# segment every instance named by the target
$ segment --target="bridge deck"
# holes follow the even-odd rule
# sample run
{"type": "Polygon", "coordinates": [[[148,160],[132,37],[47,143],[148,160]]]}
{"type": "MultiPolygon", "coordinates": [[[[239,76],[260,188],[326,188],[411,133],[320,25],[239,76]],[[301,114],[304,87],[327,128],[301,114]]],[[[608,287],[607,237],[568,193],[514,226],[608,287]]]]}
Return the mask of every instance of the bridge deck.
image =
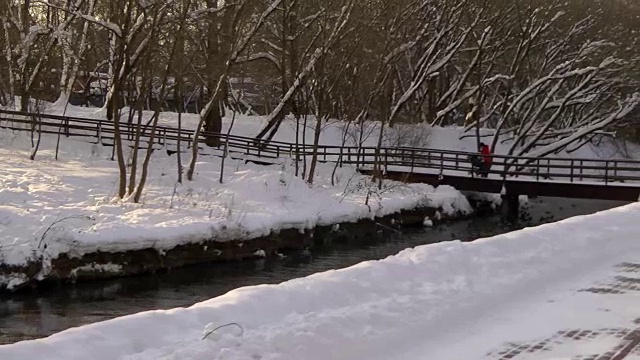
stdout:
{"type": "MultiPolygon", "coordinates": [[[[500,193],[504,190],[509,194],[574,198],[588,198],[608,200],[631,201],[638,201],[640,194],[640,184],[601,184],[585,182],[561,182],[521,179],[516,178],[510,179],[503,179],[499,176],[486,178],[443,174],[413,173],[398,171],[388,171],[382,176],[387,179],[412,183],[426,183],[433,186],[444,185],[449,185],[459,190],[466,191],[473,191],[493,193],[500,193]]],[[[374,175],[375,171],[368,169],[360,169],[361,174],[374,175]]]]}

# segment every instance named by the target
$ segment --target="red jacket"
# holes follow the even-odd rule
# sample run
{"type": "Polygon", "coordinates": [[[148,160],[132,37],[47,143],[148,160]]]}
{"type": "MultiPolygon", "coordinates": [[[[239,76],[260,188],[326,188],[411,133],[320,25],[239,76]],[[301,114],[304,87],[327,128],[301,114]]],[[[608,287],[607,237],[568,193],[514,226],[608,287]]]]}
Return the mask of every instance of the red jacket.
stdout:
{"type": "Polygon", "coordinates": [[[486,166],[491,164],[491,158],[489,155],[491,154],[490,149],[488,145],[481,146],[480,151],[480,152],[483,156],[483,160],[486,166]]]}

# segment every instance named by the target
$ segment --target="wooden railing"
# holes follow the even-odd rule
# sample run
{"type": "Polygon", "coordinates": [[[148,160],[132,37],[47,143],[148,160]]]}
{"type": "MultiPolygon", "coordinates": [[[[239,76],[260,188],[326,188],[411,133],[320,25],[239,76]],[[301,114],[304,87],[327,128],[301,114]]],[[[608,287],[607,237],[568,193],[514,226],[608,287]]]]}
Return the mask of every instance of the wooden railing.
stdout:
{"type": "MultiPolygon", "coordinates": [[[[315,147],[309,144],[297,144],[279,141],[267,141],[241,136],[201,132],[199,142],[203,143],[206,138],[216,137],[232,154],[241,154],[246,157],[256,157],[267,161],[285,157],[299,159],[315,155],[320,161],[354,165],[362,169],[371,169],[376,168],[381,171],[397,171],[409,173],[420,172],[467,176],[475,176],[471,158],[479,154],[461,151],[403,147],[384,147],[320,145],[315,147]]],[[[566,182],[588,181],[607,184],[614,183],[618,184],[634,182],[640,183],[640,161],[623,159],[604,160],[581,158],[544,158],[522,157],[491,154],[492,165],[489,173],[489,177],[520,178],[566,182]]],[[[36,131],[70,137],[82,137],[91,138],[103,144],[113,144],[115,130],[112,121],[43,114],[39,114],[0,110],[0,128],[24,131],[36,131]]],[[[179,139],[190,149],[195,131],[164,126],[157,126],[154,143],[160,146],[175,145],[179,139]]],[[[134,140],[138,132],[138,125],[120,122],[120,132],[123,139],[134,140]]],[[[147,144],[151,136],[152,126],[143,123],[140,128],[140,139],[147,144]]]]}

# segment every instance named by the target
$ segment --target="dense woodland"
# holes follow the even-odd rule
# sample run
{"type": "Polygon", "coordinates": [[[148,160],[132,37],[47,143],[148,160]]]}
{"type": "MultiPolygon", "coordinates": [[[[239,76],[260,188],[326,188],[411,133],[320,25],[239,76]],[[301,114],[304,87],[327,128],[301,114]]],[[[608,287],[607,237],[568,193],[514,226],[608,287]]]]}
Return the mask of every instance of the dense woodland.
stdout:
{"type": "MultiPolygon", "coordinates": [[[[510,155],[546,156],[563,149],[578,147],[596,135],[633,132],[637,127],[640,99],[640,2],[625,0],[243,0],[0,0],[0,104],[31,112],[35,99],[67,103],[71,97],[91,96],[92,84],[105,80],[104,99],[108,119],[118,123],[122,117],[135,121],[137,111],[199,111],[203,132],[219,133],[225,111],[256,111],[267,115],[268,125],[255,137],[270,140],[286,116],[300,117],[313,116],[317,130],[327,118],[357,124],[370,119],[382,124],[380,131],[399,123],[458,124],[473,132],[481,127],[496,129],[494,137],[486,140],[494,149],[499,139],[513,139],[510,155]],[[120,112],[125,105],[133,111],[120,112]]],[[[219,138],[212,136],[206,139],[209,146],[220,146],[219,138]]],[[[120,143],[117,156],[124,157],[120,143]]],[[[122,184],[121,197],[127,192],[122,184]]]]}

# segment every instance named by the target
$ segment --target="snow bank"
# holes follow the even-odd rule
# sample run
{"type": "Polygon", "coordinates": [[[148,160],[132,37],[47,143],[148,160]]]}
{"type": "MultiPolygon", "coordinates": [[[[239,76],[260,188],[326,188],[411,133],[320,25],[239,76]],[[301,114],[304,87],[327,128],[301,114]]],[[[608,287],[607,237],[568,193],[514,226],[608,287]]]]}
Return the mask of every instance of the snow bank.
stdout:
{"type": "MultiPolygon", "coordinates": [[[[112,148],[90,143],[93,139],[62,138],[57,161],[55,157],[56,136],[44,136],[35,162],[28,160],[31,141],[30,134],[1,130],[0,138],[0,263],[19,266],[35,260],[44,264],[42,278],[49,272],[49,261],[63,253],[75,258],[98,251],[113,252],[154,248],[161,252],[179,245],[210,239],[220,240],[256,238],[286,228],[305,228],[384,215],[420,206],[440,208],[446,214],[470,211],[470,205],[460,193],[449,187],[442,186],[437,189],[424,184],[404,185],[388,182],[381,191],[352,167],[339,168],[332,183],[333,164],[318,164],[313,187],[294,175],[294,164],[284,159],[280,164],[267,167],[230,159],[225,165],[224,185],[219,184],[220,158],[211,156],[200,157],[195,181],[177,184],[176,156],[167,156],[165,151],[156,151],[151,164],[151,172],[142,204],[113,201],[117,188],[117,171],[115,163],[110,160],[112,148]]],[[[475,138],[461,138],[462,128],[433,128],[425,125],[409,126],[398,125],[385,134],[386,145],[416,146],[469,151],[475,150],[475,138]]],[[[320,141],[325,144],[358,143],[375,146],[379,123],[367,122],[357,125],[330,121],[323,124],[320,141]]],[[[293,141],[297,136],[311,143],[314,136],[314,119],[310,117],[305,126],[287,118],[275,140],[293,141]]],[[[49,104],[41,111],[80,117],[105,118],[105,110],[49,104]]],[[[254,136],[265,124],[264,117],[238,116],[232,134],[254,136]]],[[[0,285],[16,286],[24,282],[24,276],[5,274],[0,279],[0,285]]],[[[177,114],[167,112],[160,115],[161,124],[173,126],[177,125],[177,114]]],[[[184,114],[184,128],[194,129],[199,120],[197,114],[184,114]]],[[[585,147],[581,157],[599,157],[594,151],[585,147]]],[[[230,126],[230,118],[225,118],[223,130],[230,126]]],[[[508,142],[497,148],[499,154],[508,142]]],[[[207,148],[212,154],[220,151],[207,148]]]]}
{"type": "MultiPolygon", "coordinates": [[[[381,191],[365,177],[358,175],[353,167],[340,168],[331,183],[332,164],[319,164],[313,187],[294,175],[294,165],[285,159],[278,165],[265,167],[230,159],[225,165],[223,186],[216,181],[220,175],[220,158],[209,156],[200,157],[195,182],[176,183],[176,156],[168,157],[164,151],[156,151],[151,164],[151,172],[142,204],[113,201],[117,188],[117,170],[114,162],[109,160],[112,149],[89,143],[93,139],[63,138],[57,160],[55,160],[56,136],[44,136],[35,162],[28,160],[31,141],[30,134],[1,130],[0,137],[0,263],[19,266],[35,260],[43,263],[42,278],[49,272],[49,261],[63,253],[75,258],[98,251],[113,252],[154,248],[161,252],[179,245],[210,239],[220,240],[256,238],[286,228],[305,228],[384,215],[419,206],[437,207],[447,214],[470,211],[470,205],[462,195],[452,188],[443,186],[436,189],[424,184],[403,185],[389,182],[381,191]]],[[[475,151],[474,137],[462,138],[462,128],[433,128],[425,125],[407,126],[401,124],[386,132],[385,145],[428,146],[434,148],[475,151]]],[[[331,121],[323,124],[320,141],[325,144],[353,144],[375,146],[379,123],[367,122],[357,125],[331,121]]],[[[305,125],[287,118],[274,140],[293,141],[297,136],[311,143],[314,136],[314,118],[309,118],[305,125]]],[[[102,109],[46,104],[42,112],[103,119],[106,112],[102,109]]],[[[265,124],[265,117],[238,116],[232,134],[254,136],[265,124]]],[[[0,285],[16,286],[24,282],[24,276],[5,274],[0,279],[0,285]]],[[[163,125],[177,126],[177,113],[164,112],[159,117],[163,125]]],[[[200,119],[195,114],[184,114],[183,124],[186,129],[194,129],[200,119]]],[[[598,157],[594,150],[585,147],[578,156],[598,157]]],[[[225,118],[223,131],[230,127],[230,118],[225,118]]],[[[510,143],[506,142],[497,149],[498,154],[510,143]]],[[[212,154],[220,151],[208,149],[212,154]]]]}
{"type": "MultiPolygon", "coordinates": [[[[275,285],[264,285],[238,289],[188,308],[146,312],[65,331],[45,339],[0,346],[0,358],[15,360],[44,358],[52,360],[95,359],[159,360],[262,359],[391,359],[407,348],[421,344],[423,350],[417,358],[425,359],[440,346],[456,347],[451,343],[439,344],[439,339],[456,333],[480,317],[490,317],[512,301],[533,296],[556,282],[569,279],[623,255],[639,256],[640,204],[633,204],[620,208],[467,243],[457,241],[417,247],[380,261],[368,261],[346,269],[321,273],[275,285]],[[226,327],[209,336],[210,340],[201,341],[203,328],[231,323],[239,323],[244,330],[241,338],[238,327],[226,327]]],[[[482,353],[463,358],[481,358],[482,353]]]]}
{"type": "MultiPolygon", "coordinates": [[[[261,166],[239,160],[228,159],[224,168],[224,184],[219,183],[221,159],[214,156],[200,156],[193,182],[177,183],[176,155],[168,156],[165,151],[156,151],[152,159],[149,178],[141,205],[113,200],[117,192],[117,164],[110,160],[112,148],[88,143],[88,139],[63,138],[55,161],[56,136],[45,136],[34,161],[29,160],[30,133],[0,131],[0,262],[7,265],[23,265],[32,260],[42,261],[44,267],[40,277],[48,275],[50,261],[63,253],[75,258],[96,251],[115,252],[153,248],[161,252],[179,245],[207,240],[244,240],[258,237],[286,228],[308,229],[317,226],[382,216],[403,210],[423,206],[439,208],[447,214],[471,212],[470,206],[462,194],[450,187],[443,186],[437,189],[425,184],[405,184],[386,182],[382,190],[367,177],[358,174],[353,167],[337,168],[334,185],[331,181],[333,164],[318,164],[313,187],[295,175],[295,167],[289,160],[273,166],[261,166]]],[[[25,277],[8,274],[0,278],[0,285],[16,286],[24,282],[25,277]]],[[[189,156],[183,155],[185,165],[189,156]]]]}

